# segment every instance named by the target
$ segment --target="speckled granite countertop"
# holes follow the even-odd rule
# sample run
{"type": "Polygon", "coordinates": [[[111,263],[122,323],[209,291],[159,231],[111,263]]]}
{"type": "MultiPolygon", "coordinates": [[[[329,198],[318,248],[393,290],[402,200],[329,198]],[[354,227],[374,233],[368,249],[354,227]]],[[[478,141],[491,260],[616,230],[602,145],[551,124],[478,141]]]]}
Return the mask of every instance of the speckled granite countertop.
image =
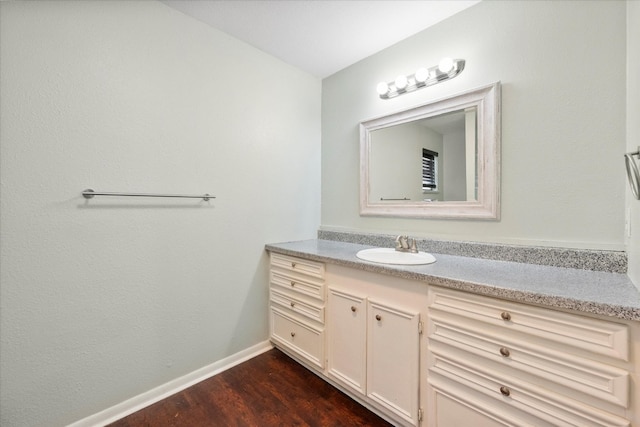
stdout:
{"type": "Polygon", "coordinates": [[[433,253],[437,260],[435,264],[415,266],[386,265],[362,261],[356,257],[356,253],[371,246],[327,240],[315,239],[265,245],[268,251],[322,262],[350,267],[366,271],[422,281],[432,284],[473,293],[523,302],[631,320],[640,321],[640,293],[626,274],[594,271],[482,259],[433,253]]]}

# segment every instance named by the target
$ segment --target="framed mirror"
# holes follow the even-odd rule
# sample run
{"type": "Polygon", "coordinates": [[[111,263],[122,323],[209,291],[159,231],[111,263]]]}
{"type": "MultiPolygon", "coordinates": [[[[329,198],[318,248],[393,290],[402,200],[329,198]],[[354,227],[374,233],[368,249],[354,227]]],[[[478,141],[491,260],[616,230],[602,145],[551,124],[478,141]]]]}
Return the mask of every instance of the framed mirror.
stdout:
{"type": "Polygon", "coordinates": [[[368,120],[360,123],[360,214],[364,216],[380,216],[426,218],[449,218],[495,220],[499,219],[500,166],[500,82],[489,85],[385,116],[368,120]]]}

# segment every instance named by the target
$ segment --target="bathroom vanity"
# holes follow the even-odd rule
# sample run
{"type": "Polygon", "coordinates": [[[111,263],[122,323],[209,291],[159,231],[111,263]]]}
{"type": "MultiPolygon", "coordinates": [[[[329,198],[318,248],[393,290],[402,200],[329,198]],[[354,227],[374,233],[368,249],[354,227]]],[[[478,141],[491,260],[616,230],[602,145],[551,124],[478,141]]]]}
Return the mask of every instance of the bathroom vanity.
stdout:
{"type": "Polygon", "coordinates": [[[619,274],[505,262],[436,254],[437,263],[423,266],[399,266],[369,263],[354,256],[364,245],[321,240],[266,245],[270,255],[270,325],[273,344],[335,386],[396,425],[446,427],[462,425],[485,426],[519,425],[640,426],[640,294],[624,274],[619,274]]]}

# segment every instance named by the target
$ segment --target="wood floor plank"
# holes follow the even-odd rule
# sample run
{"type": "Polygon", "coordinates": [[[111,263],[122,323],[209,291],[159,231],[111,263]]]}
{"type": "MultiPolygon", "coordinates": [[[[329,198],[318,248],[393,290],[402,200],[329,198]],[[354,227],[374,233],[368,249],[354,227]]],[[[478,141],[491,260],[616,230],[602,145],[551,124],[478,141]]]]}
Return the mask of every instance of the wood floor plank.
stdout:
{"type": "Polygon", "coordinates": [[[387,427],[391,425],[318,377],[277,349],[273,349],[113,423],[108,427],[193,427],[288,427],[293,426],[306,427],[348,427],[352,426],[387,427]]]}

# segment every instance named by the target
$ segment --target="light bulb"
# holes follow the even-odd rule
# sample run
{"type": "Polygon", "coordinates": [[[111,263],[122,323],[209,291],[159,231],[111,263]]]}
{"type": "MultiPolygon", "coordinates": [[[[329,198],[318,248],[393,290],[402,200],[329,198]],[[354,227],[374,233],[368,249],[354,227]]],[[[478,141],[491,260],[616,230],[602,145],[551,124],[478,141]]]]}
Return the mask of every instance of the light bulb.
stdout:
{"type": "Polygon", "coordinates": [[[403,89],[407,86],[408,82],[407,77],[404,75],[399,75],[395,80],[395,85],[398,90],[402,90],[403,89]]]}
{"type": "Polygon", "coordinates": [[[415,75],[415,79],[416,81],[421,83],[426,81],[429,77],[429,71],[425,68],[421,68],[416,71],[415,75]]]}
{"type": "Polygon", "coordinates": [[[447,57],[448,58],[443,58],[440,62],[438,66],[439,71],[446,74],[450,72],[454,67],[454,63],[452,59],[447,57]]]}
{"type": "Polygon", "coordinates": [[[381,95],[388,93],[389,89],[389,87],[387,83],[385,82],[379,82],[376,88],[378,94],[381,95]]]}

